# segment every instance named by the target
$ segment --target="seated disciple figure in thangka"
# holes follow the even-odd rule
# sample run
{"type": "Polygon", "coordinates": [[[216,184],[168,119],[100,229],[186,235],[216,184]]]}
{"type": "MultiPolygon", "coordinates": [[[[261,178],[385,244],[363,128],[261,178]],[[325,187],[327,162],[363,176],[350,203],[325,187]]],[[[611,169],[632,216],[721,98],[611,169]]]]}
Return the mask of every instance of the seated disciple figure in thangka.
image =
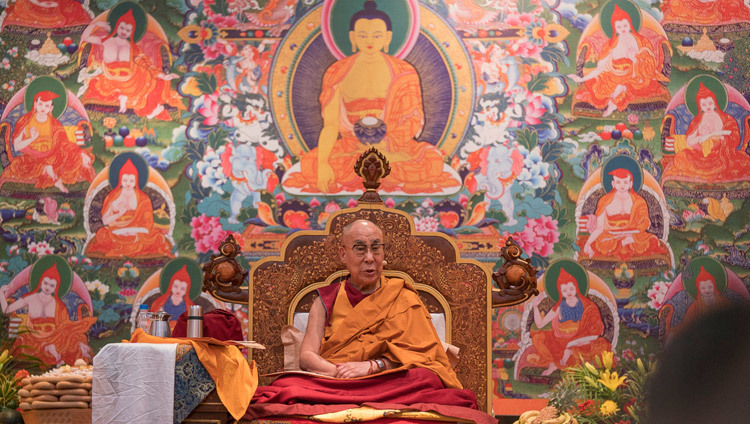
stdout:
{"type": "Polygon", "coordinates": [[[77,139],[87,130],[90,136],[91,127],[86,113],[78,99],[64,87],[61,81],[53,77],[38,77],[10,100],[4,112],[0,127],[4,135],[2,156],[4,168],[0,177],[0,187],[10,183],[19,183],[11,190],[42,191],[53,187],[56,192],[68,193],[71,186],[92,181],[96,173],[93,166],[94,156],[89,149],[83,148],[77,143],[77,139]]]}
{"type": "Polygon", "coordinates": [[[665,85],[669,80],[669,66],[665,67],[665,62],[671,60],[671,49],[665,33],[656,20],[628,0],[612,0],[602,8],[597,19],[593,19],[582,35],[578,48],[578,72],[568,76],[579,85],[573,100],[573,115],[597,118],[608,118],[617,112],[628,113],[634,108],[638,111],[664,109],[669,99],[669,93],[665,85]]]}
{"type": "Polygon", "coordinates": [[[16,355],[28,354],[38,358],[44,363],[49,365],[74,364],[77,359],[91,360],[93,356],[88,343],[87,332],[98,319],[92,316],[92,301],[84,283],[72,270],[65,259],[56,255],[48,255],[41,258],[31,266],[23,270],[7,285],[0,287],[0,305],[3,314],[21,318],[15,342],[16,355]],[[28,284],[28,291],[9,303],[7,299],[13,299],[13,295],[28,284]]]}
{"type": "Polygon", "coordinates": [[[85,104],[102,106],[110,110],[125,114],[129,109],[137,115],[151,119],[171,120],[168,108],[186,110],[181,97],[171,86],[170,81],[180,76],[167,72],[171,61],[169,45],[163,30],[156,21],[145,12],[142,7],[135,3],[126,1],[117,4],[113,9],[96,17],[81,36],[82,52],[81,61],[83,66],[79,79],[84,83],[77,93],[85,104]]]}
{"type": "Polygon", "coordinates": [[[686,183],[696,183],[702,186],[713,185],[720,191],[731,191],[735,188],[747,188],[750,182],[750,155],[746,150],[750,136],[750,127],[747,122],[750,117],[750,105],[738,91],[710,75],[702,75],[693,78],[687,85],[678,91],[669,106],[665,120],[665,150],[673,150],[675,155],[664,155],[665,168],[662,181],[666,191],[680,186],[684,188],[686,183]]]}
{"type": "MultiPolygon", "coordinates": [[[[163,194],[165,190],[161,187],[146,187],[151,180],[150,169],[139,155],[126,153],[115,158],[110,166],[104,170],[109,177],[108,181],[102,181],[95,185],[87,196],[87,203],[91,202],[90,211],[96,209],[100,212],[95,222],[88,222],[90,237],[85,246],[86,255],[105,258],[164,257],[172,257],[173,241],[168,237],[170,226],[163,217],[164,223],[157,225],[154,217],[165,208],[171,209],[175,206],[166,204],[168,200],[163,194]],[[156,196],[163,206],[157,211],[152,198],[147,192],[163,195],[156,196]]],[[[171,198],[171,192],[167,197],[171,198]]]]}
{"type": "Polygon", "coordinates": [[[628,155],[616,155],[606,161],[602,167],[594,171],[584,184],[576,206],[577,244],[581,250],[576,256],[583,266],[611,270],[624,263],[642,275],[652,275],[668,269],[673,262],[673,256],[667,241],[669,216],[664,195],[658,183],[649,173],[644,171],[638,162],[628,155]]]}
{"type": "Polygon", "coordinates": [[[612,349],[617,343],[617,327],[619,319],[616,312],[614,295],[604,282],[598,277],[588,272],[579,264],[571,260],[559,260],[551,264],[543,276],[544,292],[534,299],[525,307],[522,322],[522,345],[515,357],[517,379],[528,382],[549,382],[565,367],[579,364],[612,349]]]}

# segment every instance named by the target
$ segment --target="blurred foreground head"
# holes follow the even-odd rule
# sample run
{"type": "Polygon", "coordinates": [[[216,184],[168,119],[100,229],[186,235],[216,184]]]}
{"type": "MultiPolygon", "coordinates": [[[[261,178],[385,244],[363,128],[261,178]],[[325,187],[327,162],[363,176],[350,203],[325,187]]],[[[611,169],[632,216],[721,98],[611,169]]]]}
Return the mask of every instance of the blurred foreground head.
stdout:
{"type": "Polygon", "coordinates": [[[668,345],[660,358],[658,367],[649,387],[649,418],[646,424],[750,423],[750,391],[748,387],[750,380],[750,305],[737,306],[708,313],[687,326],[668,345]]]}

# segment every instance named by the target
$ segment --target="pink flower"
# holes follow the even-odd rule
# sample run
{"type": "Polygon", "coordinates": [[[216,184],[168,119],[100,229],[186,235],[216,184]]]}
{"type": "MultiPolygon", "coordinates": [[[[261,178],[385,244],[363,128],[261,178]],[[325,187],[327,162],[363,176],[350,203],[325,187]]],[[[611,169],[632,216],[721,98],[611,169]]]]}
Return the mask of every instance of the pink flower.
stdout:
{"type": "Polygon", "coordinates": [[[232,16],[226,16],[215,14],[208,19],[219,28],[233,28],[238,22],[236,18],[232,16]]]}
{"type": "Polygon", "coordinates": [[[218,104],[219,94],[217,93],[211,93],[213,94],[204,95],[202,105],[195,111],[204,117],[202,124],[207,126],[211,126],[216,125],[219,121],[219,102],[218,104]]]}
{"type": "Polygon", "coordinates": [[[347,207],[350,208],[356,207],[358,204],[357,200],[353,199],[355,198],[350,198],[347,203],[347,207]]]}
{"type": "Polygon", "coordinates": [[[45,241],[37,242],[33,242],[28,245],[29,252],[36,254],[40,257],[50,254],[54,254],[54,249],[45,241]]]}
{"type": "Polygon", "coordinates": [[[421,218],[415,217],[414,220],[415,224],[415,228],[417,231],[428,232],[433,232],[438,230],[439,226],[438,220],[432,216],[428,216],[421,218]]]}
{"type": "Polygon", "coordinates": [[[130,288],[128,288],[120,291],[118,294],[124,297],[133,296],[136,294],[135,290],[130,288]]]}
{"type": "Polygon", "coordinates": [[[508,50],[512,55],[517,56],[534,57],[532,58],[538,57],[543,47],[531,42],[526,39],[519,39],[514,41],[508,46],[508,50]]]}
{"type": "Polygon", "coordinates": [[[547,112],[543,105],[541,96],[535,93],[531,98],[527,104],[525,108],[525,120],[527,124],[533,125],[537,125],[543,122],[539,119],[547,112]]]}
{"type": "Polygon", "coordinates": [[[278,193],[275,197],[275,198],[277,205],[281,205],[285,200],[285,195],[282,193],[278,193]]]}
{"type": "Polygon", "coordinates": [[[310,202],[310,204],[309,204],[311,208],[315,208],[321,205],[320,201],[316,198],[314,197],[310,202]]]}
{"type": "Polygon", "coordinates": [[[652,287],[648,289],[647,296],[651,299],[648,303],[648,306],[655,310],[659,310],[665,301],[666,295],[669,289],[669,283],[662,281],[656,281],[652,287]]]}
{"type": "Polygon", "coordinates": [[[75,256],[70,256],[72,257],[68,257],[68,261],[71,265],[75,265],[79,263],[79,258],[75,256]]]}
{"type": "Polygon", "coordinates": [[[214,252],[218,252],[218,248],[220,244],[230,232],[223,230],[218,217],[209,217],[203,214],[201,216],[193,217],[191,221],[192,230],[191,235],[195,242],[196,251],[200,253],[214,252]]]}
{"type": "Polygon", "coordinates": [[[635,114],[632,114],[628,115],[628,122],[632,125],[636,125],[639,121],[639,117],[635,114]]]}
{"type": "Polygon", "coordinates": [[[395,206],[395,201],[391,196],[384,201],[384,205],[389,208],[394,208],[395,206]]]}
{"type": "Polygon", "coordinates": [[[329,214],[341,209],[339,205],[337,203],[333,202],[329,202],[326,206],[325,208],[325,212],[329,214]]]}
{"type": "Polygon", "coordinates": [[[468,197],[464,194],[460,194],[459,199],[459,204],[464,208],[466,208],[468,204],[468,197]]]}
{"type": "Polygon", "coordinates": [[[425,208],[431,208],[434,204],[434,202],[429,198],[425,198],[421,204],[422,207],[425,208]]]}
{"type": "Polygon", "coordinates": [[[554,244],[559,241],[558,221],[547,216],[542,216],[539,218],[529,218],[523,231],[513,236],[529,256],[536,253],[543,257],[549,256],[554,251],[554,244]]]}

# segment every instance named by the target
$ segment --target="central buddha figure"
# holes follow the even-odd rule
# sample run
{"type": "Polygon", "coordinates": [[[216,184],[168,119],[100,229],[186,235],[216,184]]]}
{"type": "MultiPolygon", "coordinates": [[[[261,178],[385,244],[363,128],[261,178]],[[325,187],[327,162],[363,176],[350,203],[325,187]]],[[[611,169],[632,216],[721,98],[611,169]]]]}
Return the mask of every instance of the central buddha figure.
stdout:
{"type": "Polygon", "coordinates": [[[381,190],[385,192],[399,191],[410,194],[440,192],[446,188],[460,186],[460,181],[443,167],[443,154],[431,143],[416,141],[424,126],[424,115],[419,75],[412,65],[388,54],[392,33],[391,20],[385,12],[378,10],[375,1],[367,0],[363,8],[351,17],[349,36],[354,54],[332,64],[324,73],[320,101],[323,123],[317,147],[302,155],[299,172],[291,172],[285,180],[285,186],[297,188],[304,192],[329,193],[361,190],[361,179],[352,171],[357,159],[369,147],[374,146],[388,158],[392,173],[382,181],[381,190]]]}

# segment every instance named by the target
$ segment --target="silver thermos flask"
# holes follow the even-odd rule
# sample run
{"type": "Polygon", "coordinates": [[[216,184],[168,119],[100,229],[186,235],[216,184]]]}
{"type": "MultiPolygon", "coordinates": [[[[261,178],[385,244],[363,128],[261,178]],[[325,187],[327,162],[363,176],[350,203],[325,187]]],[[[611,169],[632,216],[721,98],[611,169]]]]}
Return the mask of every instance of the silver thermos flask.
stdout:
{"type": "Polygon", "coordinates": [[[187,320],[187,338],[199,338],[203,337],[203,313],[201,305],[191,305],[189,308],[187,320]]]}

